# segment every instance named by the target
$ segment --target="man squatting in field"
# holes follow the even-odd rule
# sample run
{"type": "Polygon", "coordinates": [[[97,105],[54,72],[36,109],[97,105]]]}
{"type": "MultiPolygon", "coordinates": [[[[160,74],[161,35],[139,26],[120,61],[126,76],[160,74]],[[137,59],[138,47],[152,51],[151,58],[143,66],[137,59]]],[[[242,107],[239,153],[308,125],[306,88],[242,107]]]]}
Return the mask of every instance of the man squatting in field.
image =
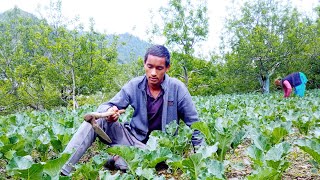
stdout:
{"type": "MultiPolygon", "coordinates": [[[[165,131],[165,126],[175,120],[183,120],[189,126],[198,120],[198,115],[190,94],[185,85],[177,79],[169,77],[166,73],[170,67],[170,54],[166,47],[159,45],[154,45],[147,50],[144,59],[144,63],[145,75],[134,78],[124,85],[120,91],[108,102],[103,103],[98,107],[97,112],[104,112],[109,111],[118,112],[119,110],[126,109],[130,104],[134,110],[130,123],[120,123],[117,121],[119,117],[119,112],[106,118],[101,118],[97,120],[97,124],[108,134],[113,143],[109,143],[100,138],[94,131],[90,123],[83,122],[66,147],[65,152],[74,152],[61,170],[61,175],[69,175],[72,170],[72,166],[77,163],[82,156],[95,140],[97,136],[105,143],[111,146],[118,145],[123,145],[134,146],[142,148],[146,148],[146,143],[152,130],[158,130],[165,131]]],[[[128,168],[126,163],[120,156],[115,156],[106,163],[109,169],[125,170],[128,168]]],[[[192,137],[192,142],[193,146],[199,146],[203,140],[199,135],[199,131],[195,130],[192,137]]]]}
{"type": "Polygon", "coordinates": [[[295,94],[301,97],[303,97],[306,89],[306,84],[308,80],[303,72],[296,72],[290,74],[284,78],[282,79],[276,79],[275,81],[275,85],[281,87],[283,87],[282,88],[284,92],[284,97],[289,97],[292,91],[292,89],[293,87],[295,91],[294,92],[295,94]]]}

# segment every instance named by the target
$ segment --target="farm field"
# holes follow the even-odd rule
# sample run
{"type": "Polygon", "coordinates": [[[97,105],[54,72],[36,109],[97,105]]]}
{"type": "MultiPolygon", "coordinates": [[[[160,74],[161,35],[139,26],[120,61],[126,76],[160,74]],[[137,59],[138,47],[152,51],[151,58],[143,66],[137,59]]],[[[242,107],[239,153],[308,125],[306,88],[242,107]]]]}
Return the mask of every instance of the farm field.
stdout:
{"type": "MultiPolygon", "coordinates": [[[[166,133],[155,131],[150,138],[147,151],[131,147],[108,147],[97,140],[76,166],[71,177],[59,177],[61,166],[69,159],[69,154],[63,154],[62,152],[72,136],[83,121],[83,115],[96,109],[98,104],[83,106],[76,111],[72,111],[65,108],[40,112],[35,111],[25,112],[0,117],[0,179],[171,179],[272,179],[320,179],[320,90],[308,90],[304,98],[294,97],[283,99],[281,92],[264,95],[257,93],[224,95],[201,97],[193,97],[201,120],[190,128],[182,123],[178,125],[174,123],[169,125],[166,133]],[[115,154],[121,155],[128,163],[130,169],[125,173],[104,170],[103,166],[108,157],[115,154]],[[190,143],[193,128],[201,131],[205,139],[204,145],[194,151],[190,143]],[[158,163],[165,162],[167,166],[159,169],[158,163]],[[172,136],[179,127],[178,135],[172,136]]],[[[128,121],[133,111],[129,110],[122,115],[120,121],[128,121]]]]}

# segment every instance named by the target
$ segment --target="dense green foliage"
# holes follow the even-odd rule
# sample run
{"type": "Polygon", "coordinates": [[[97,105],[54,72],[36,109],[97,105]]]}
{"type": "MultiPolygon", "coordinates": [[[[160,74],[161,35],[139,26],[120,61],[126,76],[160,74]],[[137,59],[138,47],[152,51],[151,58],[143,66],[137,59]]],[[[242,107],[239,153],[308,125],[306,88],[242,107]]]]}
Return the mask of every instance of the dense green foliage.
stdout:
{"type": "MultiPolygon", "coordinates": [[[[200,1],[194,6],[190,0],[170,0],[167,7],[161,7],[159,12],[162,17],[164,27],[155,25],[154,32],[166,37],[166,45],[172,49],[172,62],[169,75],[178,78],[184,82],[193,96],[201,121],[190,127],[173,123],[168,126],[166,133],[154,131],[148,143],[149,149],[144,150],[128,147],[118,147],[108,148],[100,142],[96,143],[94,151],[99,153],[89,162],[75,166],[76,171],[71,176],[75,179],[107,179],[111,177],[122,179],[164,179],[164,175],[156,174],[155,165],[165,160],[169,167],[168,174],[186,179],[226,179],[231,172],[246,165],[250,167],[243,176],[248,179],[281,179],[292,165],[289,156],[294,156],[293,151],[297,149],[311,156],[309,161],[313,166],[310,172],[313,178],[319,178],[320,149],[319,108],[319,89],[311,90],[320,87],[320,5],[315,10],[317,17],[313,18],[300,14],[288,4],[278,0],[248,0],[240,6],[240,10],[233,9],[226,22],[225,32],[222,36],[221,53],[213,52],[210,62],[194,56],[194,46],[208,37],[207,1],[200,1]],[[284,76],[295,71],[302,71],[308,76],[307,92],[304,98],[293,97],[284,100],[280,91],[266,94],[276,89],[271,85],[274,78],[284,76]],[[118,172],[112,175],[101,167],[106,159],[112,154],[120,154],[129,164],[129,172],[124,174],[118,172]],[[199,129],[205,138],[205,144],[194,152],[190,143],[192,129],[199,129]],[[251,162],[233,162],[231,158],[239,146],[245,147],[245,155],[251,162]],[[177,136],[172,137],[178,127],[179,131],[177,136]]],[[[61,153],[83,120],[84,114],[95,110],[97,105],[109,99],[132,77],[143,75],[143,53],[149,45],[133,37],[111,36],[95,32],[93,20],[89,31],[84,31],[82,26],[73,21],[74,29],[69,30],[61,15],[61,3],[52,4],[54,11],[50,19],[38,19],[34,16],[16,8],[0,15],[0,116],[0,175],[0,179],[59,179],[59,170],[68,158],[68,154],[61,153]]],[[[131,111],[127,111],[119,121],[129,121],[131,111]]],[[[296,177],[290,173],[289,177],[296,177]]]]}
{"type": "MultiPolygon", "coordinates": [[[[239,88],[239,91],[245,91],[260,90],[264,93],[268,93],[270,82],[279,77],[283,77],[290,73],[300,71],[305,72],[310,80],[310,88],[318,87],[319,71],[318,65],[319,61],[319,51],[317,51],[319,44],[319,21],[298,13],[297,9],[293,9],[290,5],[290,1],[286,3],[278,0],[266,1],[265,0],[257,1],[248,0],[240,8],[240,12],[233,10],[227,19],[226,27],[226,31],[223,35],[224,43],[222,44],[224,49],[229,48],[229,51],[224,51],[225,64],[223,76],[230,80],[230,84],[232,84],[239,88]]],[[[318,20],[320,13],[317,9],[318,20]]]]}
{"type": "Polygon", "coordinates": [[[168,74],[179,79],[186,84],[191,94],[196,95],[208,95],[212,94],[212,89],[214,89],[216,75],[218,72],[214,65],[209,61],[204,61],[186,54],[172,53],[172,64],[170,70],[168,74]],[[189,75],[186,75],[186,71],[187,73],[189,75]]]}
{"type": "MultiPolygon", "coordinates": [[[[72,175],[72,179],[95,179],[99,176],[102,180],[114,177],[121,179],[160,179],[166,179],[163,175],[157,173],[155,167],[157,163],[165,161],[169,167],[167,175],[178,177],[182,179],[204,179],[208,178],[225,179],[233,175],[236,169],[242,168],[241,177],[249,179],[280,179],[284,176],[294,179],[298,178],[315,179],[319,178],[320,148],[320,127],[319,90],[309,90],[304,98],[294,97],[287,99],[283,99],[280,93],[273,93],[269,95],[263,95],[256,93],[193,97],[201,121],[194,124],[190,128],[183,124],[172,123],[168,125],[166,133],[158,131],[153,132],[147,144],[148,148],[144,150],[132,147],[115,146],[111,148],[98,141],[93,149],[89,150],[86,156],[91,158],[77,164],[72,175]],[[102,169],[104,163],[112,154],[118,154],[128,162],[129,170],[126,174],[118,172],[112,175],[110,171],[102,169]],[[192,129],[199,129],[205,138],[204,144],[194,153],[191,144],[192,129]],[[310,163],[315,165],[307,169],[303,169],[303,174],[288,174],[289,168],[296,172],[300,166],[307,167],[310,163]],[[300,165],[294,163],[298,157],[304,158],[300,165]],[[239,154],[238,149],[240,144],[243,151],[239,154]],[[174,135],[178,127],[179,127],[178,135],[174,135]],[[297,158],[290,159],[291,155],[297,158]],[[298,155],[296,149],[300,149],[298,155]]],[[[72,136],[83,121],[83,115],[96,109],[96,104],[83,106],[75,111],[71,111],[64,108],[42,112],[36,111],[28,111],[0,117],[0,179],[14,178],[21,179],[40,179],[57,178],[61,167],[66,161],[69,155],[62,152],[72,136]]],[[[129,110],[119,118],[121,122],[129,121],[131,111],[129,110]]]]}
{"type": "Polygon", "coordinates": [[[14,9],[3,14],[0,23],[0,29],[1,33],[0,40],[0,62],[1,66],[0,79],[1,113],[8,113],[25,109],[25,108],[42,109],[47,109],[62,105],[65,106],[72,105],[76,109],[78,102],[75,96],[93,94],[99,92],[107,92],[111,95],[118,91],[121,86],[129,79],[136,75],[135,69],[130,69],[125,72],[121,70],[133,63],[120,66],[117,60],[117,37],[109,42],[103,34],[96,33],[93,29],[93,26],[89,32],[84,32],[80,25],[75,29],[70,31],[63,25],[55,27],[49,26],[45,20],[39,20],[32,16],[18,9],[14,9]],[[124,75],[119,74],[120,71],[124,75]]]}
{"type": "MultiPolygon", "coordinates": [[[[156,36],[164,37],[166,41],[165,44],[174,51],[176,52],[175,56],[179,63],[177,68],[181,68],[179,76],[184,82],[190,88],[189,79],[192,73],[199,71],[199,69],[193,67],[193,62],[196,62],[197,60],[193,60],[194,48],[197,44],[201,42],[206,40],[208,36],[208,29],[207,2],[206,0],[197,1],[192,2],[189,0],[169,0],[168,5],[159,9],[159,13],[161,17],[162,22],[156,22],[153,24],[152,31],[153,35],[156,36]]],[[[202,74],[210,75],[210,72],[205,72],[202,74]]]]}
{"type": "MultiPolygon", "coordinates": [[[[172,64],[168,74],[183,81],[194,96],[253,92],[262,92],[266,94],[270,91],[274,91],[273,80],[278,77],[283,77],[292,72],[297,71],[303,71],[309,80],[307,89],[318,88],[320,80],[319,39],[320,7],[315,9],[316,17],[305,16],[290,6],[290,1],[286,3],[276,0],[247,1],[231,8],[225,26],[225,31],[222,35],[221,53],[212,52],[212,57],[207,61],[194,56],[194,50],[197,44],[207,39],[208,31],[207,1],[192,2],[188,0],[170,0],[167,6],[159,8],[159,14],[162,18],[162,22],[154,22],[152,31],[154,36],[160,35],[166,39],[166,45],[171,48],[172,64]]],[[[74,29],[67,28],[69,22],[64,22],[61,13],[61,5],[60,1],[52,4],[51,19],[38,19],[34,16],[16,8],[0,15],[0,114],[6,114],[30,108],[35,109],[49,109],[60,106],[71,106],[75,109],[78,105],[82,105],[85,96],[95,94],[104,94],[105,99],[112,97],[127,81],[133,77],[144,74],[143,67],[143,53],[150,44],[128,34],[112,36],[96,32],[93,20],[89,31],[84,31],[81,25],[76,20],[72,22],[74,29]]]]}

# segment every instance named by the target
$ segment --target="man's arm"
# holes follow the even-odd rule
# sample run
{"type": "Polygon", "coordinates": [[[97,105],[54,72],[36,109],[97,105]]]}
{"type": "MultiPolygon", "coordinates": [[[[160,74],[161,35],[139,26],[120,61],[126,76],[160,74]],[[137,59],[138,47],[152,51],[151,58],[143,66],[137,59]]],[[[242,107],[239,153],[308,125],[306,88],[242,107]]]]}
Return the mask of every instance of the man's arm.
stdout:
{"type": "Polygon", "coordinates": [[[110,101],[103,103],[97,108],[97,112],[105,112],[112,107],[115,106],[119,109],[126,109],[128,107],[129,103],[129,99],[128,95],[125,90],[126,87],[124,86],[110,101]]]}
{"type": "Polygon", "coordinates": [[[292,87],[288,81],[286,79],[283,83],[284,93],[284,97],[289,97],[292,91],[292,87]]]}
{"type": "MultiPolygon", "coordinates": [[[[193,101],[192,102],[192,98],[188,91],[186,89],[186,93],[178,103],[178,109],[180,118],[187,124],[185,125],[191,126],[192,124],[193,123],[199,121],[198,114],[196,110],[196,108],[193,101]]],[[[193,133],[192,138],[192,142],[193,146],[196,146],[201,145],[201,144],[203,140],[201,136],[200,138],[200,132],[197,130],[196,129],[193,133]]]]}

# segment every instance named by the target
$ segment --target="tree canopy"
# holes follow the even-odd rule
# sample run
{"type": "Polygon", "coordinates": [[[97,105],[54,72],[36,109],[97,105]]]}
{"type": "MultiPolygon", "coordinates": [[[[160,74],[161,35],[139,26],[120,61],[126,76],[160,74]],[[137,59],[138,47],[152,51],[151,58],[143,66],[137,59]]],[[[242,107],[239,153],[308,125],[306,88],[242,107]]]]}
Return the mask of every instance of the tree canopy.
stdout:
{"type": "MultiPolygon", "coordinates": [[[[208,23],[207,4],[206,0],[194,2],[187,0],[169,0],[167,5],[159,8],[161,22],[153,21],[152,27],[153,37],[160,36],[165,38],[172,56],[172,65],[168,75],[181,79],[185,83],[192,95],[198,96],[259,91],[266,94],[276,89],[270,85],[276,77],[283,77],[292,72],[299,71],[304,72],[309,80],[307,88],[320,88],[320,62],[319,58],[320,36],[319,31],[320,5],[314,11],[318,14],[315,18],[304,15],[291,6],[291,1],[283,2],[279,0],[264,0],[258,1],[248,0],[242,3],[238,10],[232,8],[225,23],[225,31],[221,36],[222,40],[220,52],[212,51],[211,61],[205,60],[194,56],[194,50],[197,45],[208,38],[208,23]]],[[[98,93],[103,94],[106,99],[113,96],[130,78],[144,74],[142,58],[134,55],[138,48],[144,51],[150,43],[142,43],[133,37],[134,43],[124,44],[118,36],[111,36],[95,31],[95,24],[92,18],[89,31],[85,31],[80,23],[75,19],[70,22],[65,22],[61,12],[61,6],[59,2],[51,4],[50,19],[38,19],[33,15],[16,8],[0,15],[0,113],[5,114],[29,108],[40,110],[53,108],[59,106],[69,106],[75,108],[83,104],[82,97],[98,93]],[[130,50],[122,52],[118,49],[127,45],[130,50]],[[68,23],[72,23],[74,28],[68,29],[68,23]],[[123,61],[119,61],[119,53],[123,53],[121,57],[123,61]]]]}
{"type": "Polygon", "coordinates": [[[247,0],[240,9],[240,13],[231,14],[226,23],[226,34],[223,34],[225,46],[230,47],[230,52],[226,53],[225,57],[226,63],[226,71],[230,79],[236,79],[236,83],[240,88],[242,84],[248,84],[242,88],[256,89],[260,89],[264,93],[269,93],[269,89],[270,79],[274,79],[278,76],[284,76],[295,71],[303,71],[309,74],[306,62],[310,62],[309,57],[304,56],[306,48],[314,37],[314,32],[311,28],[312,20],[299,14],[297,9],[291,7],[290,2],[286,3],[276,0],[266,1],[268,0],[254,1],[247,0]]]}

